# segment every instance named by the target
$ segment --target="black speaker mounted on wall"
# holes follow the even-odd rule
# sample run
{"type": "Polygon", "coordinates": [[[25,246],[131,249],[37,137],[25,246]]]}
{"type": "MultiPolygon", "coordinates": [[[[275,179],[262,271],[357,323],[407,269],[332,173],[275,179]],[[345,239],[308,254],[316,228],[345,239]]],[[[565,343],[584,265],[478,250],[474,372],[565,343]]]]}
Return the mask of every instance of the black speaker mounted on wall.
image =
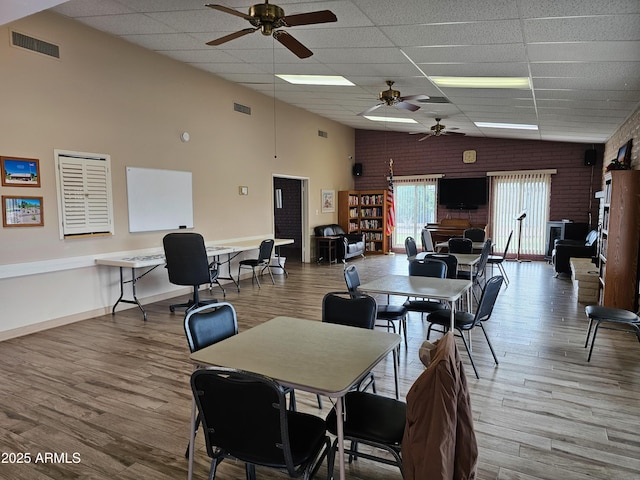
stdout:
{"type": "Polygon", "coordinates": [[[352,172],[353,176],[362,176],[363,170],[363,164],[361,163],[356,163],[353,165],[352,172]]]}
{"type": "Polygon", "coordinates": [[[585,151],[584,158],[584,165],[587,166],[592,166],[596,164],[597,154],[597,150],[595,149],[588,149],[585,151]]]}

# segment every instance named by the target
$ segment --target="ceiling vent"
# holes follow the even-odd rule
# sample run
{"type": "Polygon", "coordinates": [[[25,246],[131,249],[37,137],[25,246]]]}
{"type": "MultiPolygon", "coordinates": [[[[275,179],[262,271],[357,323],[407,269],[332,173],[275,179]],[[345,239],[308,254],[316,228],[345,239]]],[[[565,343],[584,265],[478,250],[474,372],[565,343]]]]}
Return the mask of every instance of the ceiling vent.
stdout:
{"type": "Polygon", "coordinates": [[[251,115],[251,108],[247,106],[240,104],[234,102],[234,111],[242,113],[249,115],[251,115]]]}
{"type": "Polygon", "coordinates": [[[25,49],[55,58],[60,58],[59,46],[54,44],[25,35],[15,31],[11,31],[11,41],[13,46],[25,49]]]}
{"type": "Polygon", "coordinates": [[[434,103],[445,104],[451,102],[445,97],[431,96],[427,99],[420,99],[416,101],[419,103],[429,103],[427,104],[434,103]]]}

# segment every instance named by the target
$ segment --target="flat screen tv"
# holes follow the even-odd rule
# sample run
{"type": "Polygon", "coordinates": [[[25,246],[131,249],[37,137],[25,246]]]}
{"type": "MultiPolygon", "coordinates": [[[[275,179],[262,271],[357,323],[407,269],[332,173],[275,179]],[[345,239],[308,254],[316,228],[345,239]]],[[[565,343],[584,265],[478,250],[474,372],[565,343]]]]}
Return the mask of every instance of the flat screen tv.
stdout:
{"type": "Polygon", "coordinates": [[[488,199],[488,186],[486,177],[481,177],[477,178],[441,178],[438,183],[438,204],[449,209],[471,210],[486,204],[488,199]]]}

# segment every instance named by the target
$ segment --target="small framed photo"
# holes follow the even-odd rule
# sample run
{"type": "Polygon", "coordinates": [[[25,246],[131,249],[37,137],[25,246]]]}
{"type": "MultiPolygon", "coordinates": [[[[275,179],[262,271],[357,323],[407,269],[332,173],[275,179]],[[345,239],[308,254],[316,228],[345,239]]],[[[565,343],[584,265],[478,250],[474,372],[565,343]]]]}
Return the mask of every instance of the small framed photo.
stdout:
{"type": "Polygon", "coordinates": [[[4,227],[19,227],[44,226],[43,215],[43,197],[11,196],[6,196],[2,195],[2,215],[4,227]]]}
{"type": "Polygon", "coordinates": [[[630,139],[626,144],[619,148],[617,158],[617,162],[630,167],[631,163],[631,155],[632,145],[633,139],[630,139]]]}
{"type": "Polygon", "coordinates": [[[2,170],[2,186],[11,186],[40,187],[40,181],[39,160],[24,158],[0,156],[0,162],[2,170]]]}
{"type": "Polygon", "coordinates": [[[321,192],[321,209],[322,213],[328,213],[335,212],[335,190],[326,190],[322,189],[321,192]]]}

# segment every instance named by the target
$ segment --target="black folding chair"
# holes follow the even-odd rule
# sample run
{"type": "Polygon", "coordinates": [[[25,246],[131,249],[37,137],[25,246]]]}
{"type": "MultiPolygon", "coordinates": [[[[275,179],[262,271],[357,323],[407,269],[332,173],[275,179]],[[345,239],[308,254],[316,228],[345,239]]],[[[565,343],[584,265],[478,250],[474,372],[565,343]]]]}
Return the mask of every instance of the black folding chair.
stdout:
{"type": "Polygon", "coordinates": [[[207,453],[211,459],[209,479],[214,480],[217,467],[225,458],[232,458],[245,463],[247,480],[255,480],[255,466],[259,465],[284,471],[291,477],[309,479],[316,473],[323,460],[329,453],[330,441],[326,433],[326,421],[310,414],[287,410],[283,387],[268,377],[248,372],[224,368],[197,369],[191,376],[191,386],[205,434],[207,453]]]}

